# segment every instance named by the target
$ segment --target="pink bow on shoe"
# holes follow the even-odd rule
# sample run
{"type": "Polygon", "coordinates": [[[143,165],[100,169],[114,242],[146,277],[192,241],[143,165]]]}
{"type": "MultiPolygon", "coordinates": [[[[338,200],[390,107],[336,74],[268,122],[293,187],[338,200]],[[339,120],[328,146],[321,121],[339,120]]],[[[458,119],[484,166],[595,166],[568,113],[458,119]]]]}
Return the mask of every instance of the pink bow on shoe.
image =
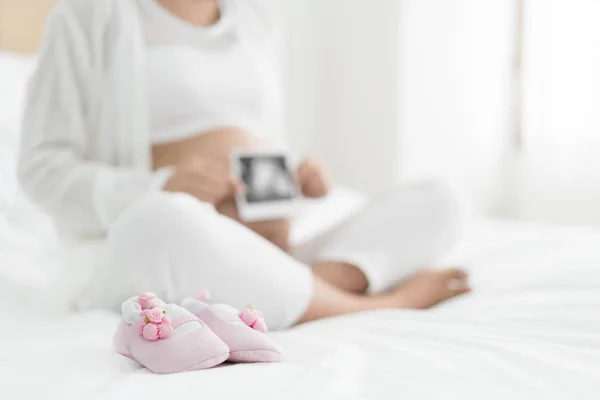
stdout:
{"type": "Polygon", "coordinates": [[[248,307],[240,312],[239,317],[243,322],[251,328],[258,331],[265,333],[269,330],[264,319],[263,315],[260,311],[256,310],[251,307],[248,307]]]}
{"type": "Polygon", "coordinates": [[[152,341],[169,338],[173,334],[173,329],[170,318],[166,317],[166,311],[156,307],[155,308],[142,310],[140,314],[141,318],[135,322],[135,328],[137,332],[147,340],[152,341]]]}

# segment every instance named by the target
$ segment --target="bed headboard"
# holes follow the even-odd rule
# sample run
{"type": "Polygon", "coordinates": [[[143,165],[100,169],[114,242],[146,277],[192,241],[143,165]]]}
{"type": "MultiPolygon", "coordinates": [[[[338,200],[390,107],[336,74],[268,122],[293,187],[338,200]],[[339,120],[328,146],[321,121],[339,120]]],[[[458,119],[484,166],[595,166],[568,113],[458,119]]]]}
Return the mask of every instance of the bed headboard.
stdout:
{"type": "Polygon", "coordinates": [[[23,53],[31,53],[37,51],[43,34],[44,24],[49,13],[52,9],[60,0],[0,0],[0,50],[5,50],[23,53]]]}

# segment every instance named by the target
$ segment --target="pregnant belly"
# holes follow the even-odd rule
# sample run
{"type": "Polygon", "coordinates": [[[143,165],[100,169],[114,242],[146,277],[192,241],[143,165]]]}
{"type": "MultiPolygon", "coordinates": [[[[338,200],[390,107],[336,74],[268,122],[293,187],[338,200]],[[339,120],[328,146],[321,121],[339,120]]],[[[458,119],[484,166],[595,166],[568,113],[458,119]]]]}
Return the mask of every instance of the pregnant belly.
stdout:
{"type": "Polygon", "coordinates": [[[175,165],[186,158],[193,157],[205,157],[220,161],[229,166],[229,156],[231,152],[236,149],[262,149],[268,146],[266,142],[258,138],[243,131],[232,129],[222,129],[201,134],[183,140],[161,144],[152,145],[152,156],[154,169],[158,169],[162,167],[175,165]]]}
{"type": "MultiPolygon", "coordinates": [[[[207,157],[222,163],[228,168],[230,154],[233,150],[246,149],[258,150],[268,148],[268,143],[243,131],[235,129],[220,129],[179,141],[162,144],[152,145],[152,152],[153,167],[155,170],[164,167],[177,165],[181,161],[191,157],[207,157]]],[[[224,200],[216,206],[218,212],[244,225],[285,251],[289,251],[288,244],[290,222],[286,219],[271,221],[261,221],[246,223],[240,220],[235,201],[232,197],[224,200]]]]}

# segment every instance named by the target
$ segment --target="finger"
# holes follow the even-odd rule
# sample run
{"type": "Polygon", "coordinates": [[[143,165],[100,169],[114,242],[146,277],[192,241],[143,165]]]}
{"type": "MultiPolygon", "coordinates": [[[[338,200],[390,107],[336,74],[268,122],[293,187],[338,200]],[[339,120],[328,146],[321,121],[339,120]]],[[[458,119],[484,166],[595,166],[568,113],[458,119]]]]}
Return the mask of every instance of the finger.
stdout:
{"type": "Polygon", "coordinates": [[[216,186],[222,189],[223,186],[227,184],[229,176],[224,173],[221,173],[217,171],[204,171],[203,173],[199,173],[196,178],[197,179],[202,182],[216,186]]]}
{"type": "Polygon", "coordinates": [[[210,181],[194,182],[187,183],[186,187],[186,191],[194,196],[200,200],[208,202],[212,204],[217,204],[222,197],[223,188],[222,190],[222,185],[210,181]]]}
{"type": "Polygon", "coordinates": [[[219,185],[224,183],[229,177],[225,171],[215,168],[210,167],[206,164],[202,164],[202,167],[199,169],[190,169],[181,173],[188,179],[192,181],[197,182],[215,185],[219,185]]]}
{"type": "Polygon", "coordinates": [[[235,194],[238,195],[242,195],[246,193],[247,192],[247,188],[244,182],[241,180],[237,178],[233,177],[232,180],[233,189],[235,194]]]}
{"type": "Polygon", "coordinates": [[[298,168],[296,175],[294,180],[297,186],[302,188],[309,185],[315,175],[315,171],[314,171],[305,163],[298,168]]]}
{"type": "Polygon", "coordinates": [[[304,160],[298,167],[298,169],[299,173],[304,174],[309,174],[313,172],[314,172],[315,166],[315,164],[308,160],[304,160]]]}
{"type": "Polygon", "coordinates": [[[472,292],[472,289],[469,287],[464,287],[462,288],[458,288],[451,290],[449,290],[449,298],[454,297],[460,296],[468,293],[472,292]]]}
{"type": "Polygon", "coordinates": [[[468,279],[468,272],[461,268],[449,268],[442,271],[442,273],[448,278],[468,279]]]}
{"type": "Polygon", "coordinates": [[[322,163],[321,163],[315,159],[309,159],[304,162],[304,169],[305,169],[311,172],[317,172],[321,170],[322,170],[322,163]]]}
{"type": "Polygon", "coordinates": [[[313,180],[309,181],[308,181],[304,188],[306,193],[310,196],[315,197],[320,197],[326,195],[328,191],[328,188],[326,184],[320,180],[316,179],[313,180]]]}
{"type": "Polygon", "coordinates": [[[233,192],[232,191],[230,182],[226,181],[206,181],[201,184],[203,189],[212,197],[218,202],[222,201],[223,199],[231,197],[233,192]]]}
{"type": "Polygon", "coordinates": [[[236,192],[234,190],[238,190],[236,184],[235,186],[231,179],[230,180],[218,181],[204,181],[197,185],[201,190],[206,193],[206,196],[210,197],[214,202],[219,203],[223,200],[232,198],[236,192]]]}
{"type": "Polygon", "coordinates": [[[239,179],[235,177],[231,177],[225,182],[223,194],[224,198],[232,197],[236,195],[240,195],[246,193],[246,187],[244,183],[239,179]]]}
{"type": "Polygon", "coordinates": [[[471,288],[466,281],[457,279],[451,279],[447,281],[446,282],[446,286],[448,290],[454,293],[466,293],[471,291],[471,288]]]}
{"type": "Polygon", "coordinates": [[[443,275],[445,276],[446,280],[446,287],[452,292],[458,294],[466,293],[472,290],[468,281],[468,276],[467,272],[461,269],[457,268],[452,268],[447,270],[443,271],[443,275]]]}
{"type": "Polygon", "coordinates": [[[200,201],[215,205],[216,203],[213,197],[207,192],[201,188],[197,186],[186,186],[188,187],[184,187],[183,191],[191,195],[200,201]]]}

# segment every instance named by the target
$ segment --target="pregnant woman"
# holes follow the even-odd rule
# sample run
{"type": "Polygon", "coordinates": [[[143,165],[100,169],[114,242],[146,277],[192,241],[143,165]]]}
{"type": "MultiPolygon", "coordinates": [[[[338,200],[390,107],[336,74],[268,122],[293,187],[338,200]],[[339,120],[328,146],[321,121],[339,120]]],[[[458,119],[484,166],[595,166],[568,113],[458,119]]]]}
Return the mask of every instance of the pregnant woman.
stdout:
{"type": "MultiPolygon", "coordinates": [[[[79,307],[114,307],[130,295],[151,290],[167,301],[177,302],[208,287],[215,301],[241,308],[251,304],[262,311],[271,328],[279,329],[310,320],[378,308],[427,308],[468,291],[466,273],[458,269],[424,270],[455,245],[460,227],[458,208],[452,196],[440,186],[426,184],[396,189],[365,207],[360,213],[301,248],[291,248],[287,239],[292,220],[245,223],[239,219],[233,195],[244,188],[231,176],[227,162],[233,149],[277,149],[280,145],[279,117],[282,91],[278,83],[276,30],[262,0],[64,0],[50,18],[37,72],[31,83],[27,102],[19,180],[30,196],[51,214],[69,252],[66,263],[71,279],[77,282],[79,307]]],[[[314,199],[328,195],[329,187],[321,167],[312,160],[300,162],[295,172],[303,195],[314,199]]]]}

